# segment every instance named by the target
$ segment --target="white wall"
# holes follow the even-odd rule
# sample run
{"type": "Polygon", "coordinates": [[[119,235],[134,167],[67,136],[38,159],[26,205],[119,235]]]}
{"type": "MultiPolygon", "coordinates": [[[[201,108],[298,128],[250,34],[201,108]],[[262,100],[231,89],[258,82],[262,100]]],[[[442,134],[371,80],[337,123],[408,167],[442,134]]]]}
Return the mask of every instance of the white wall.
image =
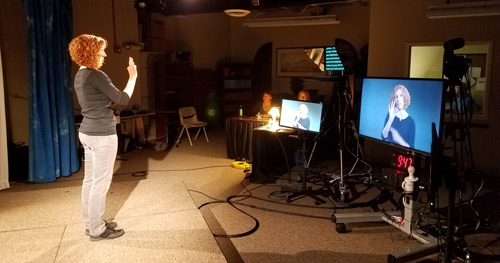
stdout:
{"type": "Polygon", "coordinates": [[[168,18],[176,24],[175,31],[175,39],[177,51],[187,51],[191,52],[191,57],[194,68],[198,68],[211,69],[215,70],[219,61],[230,60],[230,48],[231,44],[230,33],[230,21],[229,17],[223,13],[211,13],[209,14],[202,14],[186,16],[181,18],[168,18]]]}
{"type": "Polygon", "coordinates": [[[4,84],[3,77],[2,58],[1,49],[2,43],[0,40],[0,190],[10,187],[9,182],[8,150],[7,147],[7,136],[5,107],[4,84]]]}
{"type": "Polygon", "coordinates": [[[27,23],[25,15],[23,10],[22,1],[11,0],[7,0],[2,3],[0,10],[0,30],[2,45],[3,60],[4,86],[6,108],[7,130],[8,141],[16,143],[25,142],[27,145],[29,141],[29,126],[28,122],[29,112],[29,78],[28,69],[29,65],[28,60],[27,23]]]}

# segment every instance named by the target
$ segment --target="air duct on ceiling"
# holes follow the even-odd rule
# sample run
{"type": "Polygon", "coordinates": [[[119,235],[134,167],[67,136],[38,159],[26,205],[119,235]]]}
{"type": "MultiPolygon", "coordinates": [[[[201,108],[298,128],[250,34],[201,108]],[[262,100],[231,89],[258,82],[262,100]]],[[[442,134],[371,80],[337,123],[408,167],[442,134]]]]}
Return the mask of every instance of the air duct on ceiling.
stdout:
{"type": "Polygon", "coordinates": [[[500,15],[500,1],[482,1],[478,2],[471,2],[451,4],[437,5],[432,5],[427,8],[427,16],[429,19],[448,18],[468,17],[489,16],[493,16],[500,15]]]}
{"type": "Polygon", "coordinates": [[[337,15],[323,15],[319,16],[309,16],[287,17],[271,18],[253,19],[249,19],[244,21],[243,25],[250,27],[269,27],[292,26],[300,26],[321,25],[325,25],[340,24],[340,20],[339,20],[337,15]]]}

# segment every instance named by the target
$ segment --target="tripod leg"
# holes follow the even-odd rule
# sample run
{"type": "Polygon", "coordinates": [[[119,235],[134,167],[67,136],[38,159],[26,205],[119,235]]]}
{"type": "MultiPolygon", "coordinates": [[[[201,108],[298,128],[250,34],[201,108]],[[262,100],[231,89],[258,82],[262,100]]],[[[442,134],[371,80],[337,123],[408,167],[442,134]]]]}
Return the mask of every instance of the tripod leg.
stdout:
{"type": "Polygon", "coordinates": [[[286,202],[289,203],[297,200],[301,198],[295,198],[301,196],[305,197],[307,196],[315,200],[315,204],[317,205],[326,203],[326,201],[320,198],[315,194],[316,192],[319,194],[323,192],[324,191],[316,190],[308,190],[304,191],[298,192],[288,196],[286,199],[286,202]]]}

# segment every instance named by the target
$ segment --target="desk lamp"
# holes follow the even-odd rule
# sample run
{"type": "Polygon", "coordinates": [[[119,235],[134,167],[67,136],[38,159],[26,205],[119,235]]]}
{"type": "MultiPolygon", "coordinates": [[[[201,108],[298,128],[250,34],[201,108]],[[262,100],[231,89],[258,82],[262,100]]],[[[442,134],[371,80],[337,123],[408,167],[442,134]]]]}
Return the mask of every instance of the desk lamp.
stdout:
{"type": "Polygon", "coordinates": [[[277,130],[279,128],[279,124],[277,120],[277,117],[281,116],[280,115],[279,109],[275,107],[273,107],[269,112],[269,114],[273,117],[269,120],[270,124],[270,128],[273,129],[277,130]]]}

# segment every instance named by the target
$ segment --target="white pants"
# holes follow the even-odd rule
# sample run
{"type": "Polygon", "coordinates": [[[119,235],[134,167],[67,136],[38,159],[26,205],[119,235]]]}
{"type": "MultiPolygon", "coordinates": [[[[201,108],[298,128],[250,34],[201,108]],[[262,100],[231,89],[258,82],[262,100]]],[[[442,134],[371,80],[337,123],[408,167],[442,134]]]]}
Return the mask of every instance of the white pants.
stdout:
{"type": "Polygon", "coordinates": [[[103,218],[105,209],[106,196],[109,189],[113,174],[118,145],[118,140],[117,135],[101,136],[90,136],[79,132],[79,137],[85,151],[85,174],[82,186],[82,202],[83,218],[87,229],[89,229],[91,236],[98,236],[106,230],[103,218]]]}

